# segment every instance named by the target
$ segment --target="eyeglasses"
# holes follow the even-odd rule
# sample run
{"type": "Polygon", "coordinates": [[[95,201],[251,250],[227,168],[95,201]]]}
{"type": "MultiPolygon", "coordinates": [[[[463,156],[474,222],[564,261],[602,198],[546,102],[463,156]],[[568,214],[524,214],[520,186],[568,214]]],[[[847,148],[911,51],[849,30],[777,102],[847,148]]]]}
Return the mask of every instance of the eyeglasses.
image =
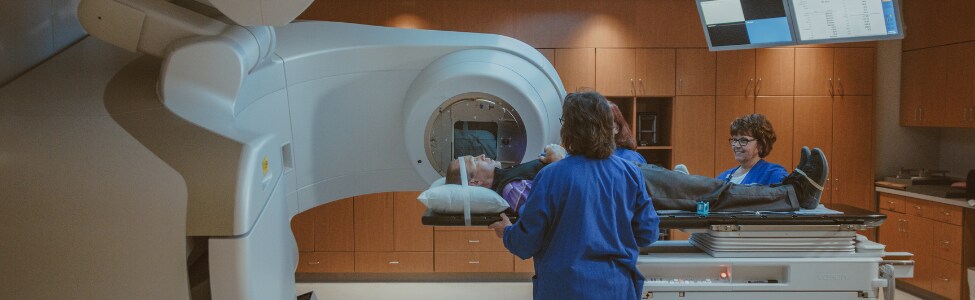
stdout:
{"type": "Polygon", "coordinates": [[[735,139],[737,138],[729,138],[728,140],[732,146],[745,146],[749,143],[753,141],[756,141],[756,139],[741,138],[735,139]]]}

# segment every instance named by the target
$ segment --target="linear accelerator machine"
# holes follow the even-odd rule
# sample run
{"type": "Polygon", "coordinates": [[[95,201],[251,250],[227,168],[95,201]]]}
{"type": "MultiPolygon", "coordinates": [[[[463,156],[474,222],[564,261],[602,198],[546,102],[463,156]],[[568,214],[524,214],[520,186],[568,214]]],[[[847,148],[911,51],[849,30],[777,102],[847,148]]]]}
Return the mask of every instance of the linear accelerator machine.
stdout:
{"type": "MultiPolygon", "coordinates": [[[[87,161],[69,160],[51,168],[68,175],[50,179],[86,187],[69,193],[78,195],[80,203],[98,203],[100,211],[135,211],[124,201],[104,201],[113,197],[127,199],[172,193],[185,202],[186,249],[162,247],[153,257],[191,257],[186,273],[160,269],[150,276],[118,278],[132,295],[175,282],[188,282],[186,297],[202,288],[215,299],[295,299],[294,273],[298,252],[289,224],[291,216],[315,206],[354,195],[389,191],[422,190],[438,177],[456,152],[458,133],[489,133],[497,138],[497,159],[511,165],[534,157],[534,150],[558,141],[558,120],[565,91],[552,65],[535,48],[513,39],[496,35],[402,29],[324,22],[291,22],[312,0],[210,0],[169,2],[157,0],[81,0],[77,16],[90,35],[121,48],[158,57],[162,61],[139,58],[110,49],[89,38],[0,91],[0,96],[32,98],[29,87],[37,76],[73,76],[91,86],[105,86],[102,101],[74,103],[107,110],[112,120],[86,129],[84,145],[94,139],[116,146],[111,156],[89,156],[86,160],[102,162],[101,168],[164,177],[175,170],[177,181],[158,180],[148,187],[154,194],[129,195],[124,192],[144,188],[140,183],[118,188],[116,180],[77,175],[87,161]],[[203,248],[208,266],[200,271],[191,263],[203,248]],[[88,63],[90,76],[79,76],[71,65],[88,63]],[[122,194],[84,196],[89,189],[122,194]],[[144,76],[154,80],[149,84],[139,84],[144,76]],[[147,109],[161,102],[165,110],[147,109]],[[99,74],[105,70],[116,72],[112,77],[99,74]]],[[[847,225],[841,236],[870,252],[861,255],[853,251],[817,258],[725,258],[699,250],[703,242],[736,245],[737,241],[699,240],[698,247],[675,245],[687,254],[653,250],[638,263],[649,279],[644,295],[658,299],[728,298],[751,299],[876,298],[878,288],[891,286],[879,276],[883,262],[876,244],[853,240],[847,225]],[[721,279],[722,272],[750,281],[765,280],[762,284],[721,279]],[[700,284],[713,276],[719,284],[700,284]]],[[[55,152],[55,157],[103,150],[83,148],[51,150],[13,134],[13,157],[55,152]]],[[[117,288],[119,283],[86,278],[76,280],[92,286],[89,295],[130,296],[103,292],[117,288]]],[[[117,239],[110,249],[139,248],[136,240],[117,239]]],[[[48,124],[23,129],[24,134],[45,134],[48,124]]],[[[76,124],[49,129],[56,133],[76,130],[76,124]]],[[[34,119],[59,121],[40,112],[34,119]]],[[[159,220],[148,229],[173,225],[159,220]]]]}

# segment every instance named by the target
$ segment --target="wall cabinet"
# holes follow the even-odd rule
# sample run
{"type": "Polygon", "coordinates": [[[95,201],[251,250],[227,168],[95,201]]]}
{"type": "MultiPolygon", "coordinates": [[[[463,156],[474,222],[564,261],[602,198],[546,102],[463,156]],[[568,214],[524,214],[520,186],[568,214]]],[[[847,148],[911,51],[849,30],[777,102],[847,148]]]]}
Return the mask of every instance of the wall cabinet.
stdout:
{"type": "Polygon", "coordinates": [[[676,59],[677,95],[715,95],[716,61],[716,55],[707,49],[701,48],[689,48],[687,49],[678,49],[676,59]]]}
{"type": "Polygon", "coordinates": [[[575,48],[571,49],[555,49],[554,54],[555,58],[555,62],[554,66],[560,77],[567,92],[575,92],[582,88],[592,88],[596,86],[595,76],[596,72],[596,53],[594,48],[575,48]]]}
{"type": "Polygon", "coordinates": [[[973,95],[973,87],[975,79],[975,41],[966,43],[941,46],[904,52],[902,56],[902,92],[900,112],[900,123],[904,126],[958,127],[975,127],[975,95],[973,95]]]}
{"type": "Polygon", "coordinates": [[[598,48],[596,52],[596,89],[607,96],[670,96],[675,94],[675,49],[632,49],[598,48]]]}
{"type": "Polygon", "coordinates": [[[733,96],[753,96],[755,92],[755,70],[756,58],[754,49],[746,50],[722,51],[716,53],[716,95],[733,96]]]}
{"type": "Polygon", "coordinates": [[[716,105],[714,96],[679,96],[675,98],[674,109],[674,152],[673,159],[675,164],[685,164],[693,174],[711,177],[715,176],[715,160],[716,142],[715,133],[716,105]]]}
{"type": "Polygon", "coordinates": [[[869,96],[843,96],[832,98],[833,127],[831,156],[828,156],[830,171],[831,203],[848,205],[872,211],[876,211],[876,205],[873,200],[874,156],[874,140],[873,135],[874,105],[873,98],[869,96]]]}
{"type": "Polygon", "coordinates": [[[758,96],[790,96],[794,95],[795,55],[795,48],[765,48],[756,50],[756,78],[754,94],[758,96]]]}
{"type": "Polygon", "coordinates": [[[914,253],[915,267],[914,278],[900,279],[913,287],[949,299],[967,299],[968,291],[965,270],[975,264],[975,214],[973,210],[919,199],[883,193],[879,193],[880,211],[888,217],[879,230],[880,242],[887,245],[886,252],[902,251],[914,253]]]}

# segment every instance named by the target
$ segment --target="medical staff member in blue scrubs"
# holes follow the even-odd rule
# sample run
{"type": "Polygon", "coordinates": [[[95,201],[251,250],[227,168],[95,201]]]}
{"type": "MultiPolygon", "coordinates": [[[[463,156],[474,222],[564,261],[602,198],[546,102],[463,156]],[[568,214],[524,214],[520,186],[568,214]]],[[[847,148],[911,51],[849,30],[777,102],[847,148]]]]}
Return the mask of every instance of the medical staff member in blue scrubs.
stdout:
{"type": "Polygon", "coordinates": [[[517,223],[513,224],[502,213],[502,220],[489,226],[494,229],[510,252],[524,259],[534,258],[536,275],[533,280],[535,299],[638,299],[645,279],[635,266],[640,246],[646,246],[657,240],[659,219],[647,194],[643,176],[635,165],[612,154],[615,149],[612,132],[613,116],[609,102],[601,95],[594,92],[568,94],[564,102],[561,138],[570,156],[542,168],[534,178],[533,189],[517,223]]]}
{"type": "Polygon", "coordinates": [[[734,158],[740,165],[720,174],[716,178],[738,184],[752,184],[767,185],[781,183],[789,174],[783,166],[765,161],[763,158],[770,154],[777,139],[771,123],[761,114],[751,114],[740,117],[732,122],[730,128],[731,137],[729,141],[734,158]]]}
{"type": "Polygon", "coordinates": [[[619,108],[615,103],[610,103],[614,118],[614,125],[613,130],[616,147],[613,154],[621,158],[634,162],[645,164],[647,163],[644,157],[636,151],[636,142],[634,137],[619,108]]]}

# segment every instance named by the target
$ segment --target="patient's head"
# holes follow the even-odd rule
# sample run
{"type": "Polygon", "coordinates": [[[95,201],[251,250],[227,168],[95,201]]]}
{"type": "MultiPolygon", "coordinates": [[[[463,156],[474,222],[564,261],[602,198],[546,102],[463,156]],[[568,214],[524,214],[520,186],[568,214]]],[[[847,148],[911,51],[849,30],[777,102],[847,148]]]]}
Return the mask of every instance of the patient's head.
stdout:
{"type": "MultiPolygon", "coordinates": [[[[493,184],[494,170],[501,167],[501,163],[493,160],[482,154],[478,156],[466,156],[462,157],[464,161],[468,180],[468,185],[490,188],[493,184]]],[[[460,167],[461,160],[455,159],[449,165],[447,170],[446,183],[451,184],[461,184],[460,167]]]]}
{"type": "Polygon", "coordinates": [[[632,150],[636,150],[636,143],[635,139],[618,106],[614,103],[610,103],[614,118],[614,126],[615,142],[618,147],[620,147],[632,150]]]}

